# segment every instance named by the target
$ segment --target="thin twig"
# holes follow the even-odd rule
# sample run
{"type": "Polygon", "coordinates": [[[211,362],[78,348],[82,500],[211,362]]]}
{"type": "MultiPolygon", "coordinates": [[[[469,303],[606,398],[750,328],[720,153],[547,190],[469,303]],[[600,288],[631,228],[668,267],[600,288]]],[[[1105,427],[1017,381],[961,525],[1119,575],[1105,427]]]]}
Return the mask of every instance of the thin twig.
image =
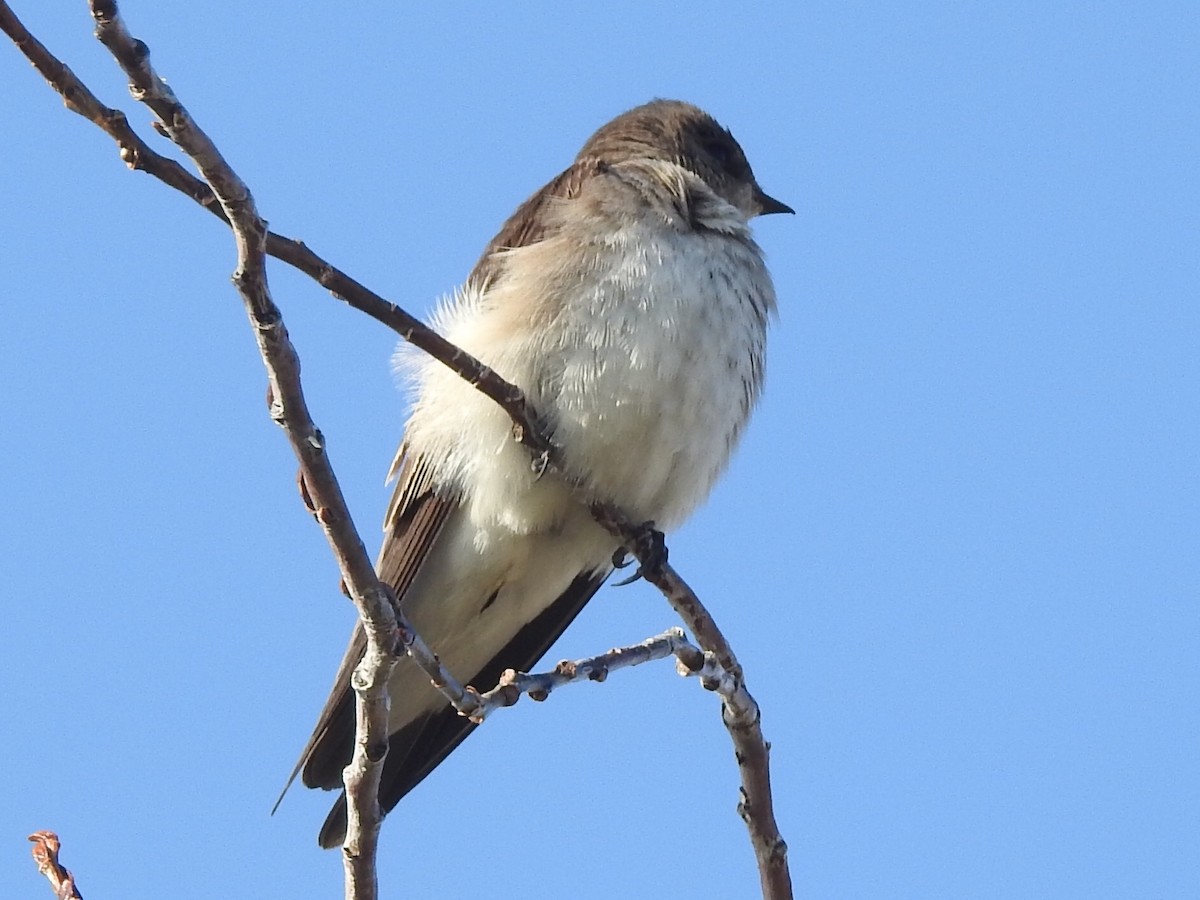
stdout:
{"type": "Polygon", "coordinates": [[[592,657],[572,661],[562,660],[549,672],[526,674],[509,669],[502,673],[497,686],[479,696],[478,711],[470,718],[477,724],[482,723],[494,710],[514,705],[524,693],[536,701],[545,701],[555,689],[567,684],[585,681],[604,682],[612,671],[639,665],[672,655],[701,663],[703,654],[687,641],[682,629],[675,627],[635,645],[610,650],[592,657]]]}
{"type": "Polygon", "coordinates": [[[42,830],[28,836],[28,840],[33,842],[32,855],[38,867],[38,871],[48,879],[55,893],[57,900],[82,900],[82,896],[75,884],[73,874],[61,864],[58,857],[61,847],[61,843],[56,833],[46,830],[42,830]]]}
{"type": "Polygon", "coordinates": [[[380,583],[354,524],[325,450],[324,440],[310,417],[301,388],[298,358],[268,287],[265,265],[265,227],[249,190],[150,65],[148,47],[130,36],[112,0],[91,0],[97,36],[129,76],[132,95],[155,112],[165,133],[191,158],[213,190],[234,232],[238,262],[232,278],[248,313],[267,372],[272,419],[283,426],[300,464],[304,488],[337,560],[345,585],[363,620],[367,641],[365,657],[352,676],[356,695],[357,738],[352,761],[345,773],[351,831],[343,854],[348,897],[376,900],[378,893],[375,859],[381,818],[378,796],[382,757],[386,754],[389,699],[386,685],[395,661],[396,617],[387,591],[380,583]]]}
{"type": "Polygon", "coordinates": [[[719,692],[722,699],[722,719],[732,739],[741,779],[739,814],[747,826],[758,864],[764,900],[781,900],[792,897],[792,886],[787,860],[787,847],[775,820],[769,770],[769,745],[762,734],[760,709],[745,686],[743,671],[729,643],[708,611],[691,588],[670,565],[659,548],[647,546],[645,529],[630,525],[628,519],[606,504],[592,504],[592,513],[601,525],[620,538],[624,547],[640,561],[642,576],[660,590],[704,650],[711,655],[725,675],[719,692]]]}

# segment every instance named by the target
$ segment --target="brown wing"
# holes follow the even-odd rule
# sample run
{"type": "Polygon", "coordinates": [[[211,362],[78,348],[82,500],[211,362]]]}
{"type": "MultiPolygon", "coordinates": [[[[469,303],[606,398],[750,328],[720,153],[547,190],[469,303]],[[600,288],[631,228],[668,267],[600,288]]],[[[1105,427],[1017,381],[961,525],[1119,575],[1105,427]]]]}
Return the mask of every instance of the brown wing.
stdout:
{"type": "Polygon", "coordinates": [[[500,262],[496,255],[497,251],[527,246],[543,240],[546,236],[546,207],[557,199],[571,199],[578,196],[585,182],[605,170],[605,165],[597,159],[585,158],[577,161],[521,204],[487,246],[468,278],[467,284],[482,290],[493,283],[500,274],[500,262]]]}
{"type": "MultiPolygon", "coordinates": [[[[424,460],[407,455],[402,447],[395,466],[397,483],[387,517],[388,532],[377,567],[381,580],[390,585],[399,597],[403,595],[453,507],[457,504],[457,497],[438,495],[424,460]]],[[[349,679],[365,652],[365,633],[358,623],[335,677],[333,686],[313,732],[285,786],[284,793],[302,769],[305,786],[332,789],[342,784],[342,770],[349,761],[353,750],[354,720],[354,698],[349,679]]]]}

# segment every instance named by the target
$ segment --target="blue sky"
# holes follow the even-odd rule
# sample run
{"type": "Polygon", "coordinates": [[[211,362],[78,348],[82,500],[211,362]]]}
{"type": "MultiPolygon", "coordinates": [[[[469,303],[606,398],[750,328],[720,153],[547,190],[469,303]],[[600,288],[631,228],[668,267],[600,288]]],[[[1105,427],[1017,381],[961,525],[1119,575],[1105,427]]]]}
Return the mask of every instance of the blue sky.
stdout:
{"type": "MultiPolygon", "coordinates": [[[[583,140],[608,117],[655,95],[696,101],[735,131],[765,188],[799,213],[758,223],[780,297],[764,402],[728,475],[695,520],[668,539],[673,559],[736,643],[772,743],[778,812],[800,897],[1192,897],[1200,895],[1200,563],[1200,181],[1199,8],[1187,3],[790,4],[523,4],[470,8],[212,2],[201,7],[125,0],[121,9],[164,75],[252,188],[265,217],[393,300],[422,313],[459,281],[514,205],[567,164],[583,140]]],[[[329,797],[296,789],[273,818],[267,815],[323,700],[353,620],[328,552],[295,495],[291,452],[265,412],[263,370],[232,287],[233,245],[220,224],[147,176],[126,172],[106,136],[68,112],[11,47],[0,54],[7,131],[0,376],[5,626],[0,632],[0,717],[8,785],[0,811],[0,896],[43,895],[23,837],[37,828],[58,830],[86,896],[155,897],[170,883],[186,896],[338,896],[341,864],[314,844],[329,797]]],[[[737,776],[714,699],[660,663],[498,714],[389,817],[381,850],[385,897],[754,897],[754,861],[735,811],[737,776]]],[[[394,337],[279,265],[271,282],[303,361],[307,395],[365,539],[374,547],[387,495],[383,482],[405,413],[388,364],[394,337]]],[[[84,4],[14,3],[30,28],[162,149],[91,30],[84,4]]],[[[665,601],[644,585],[602,591],[550,655],[550,662],[639,640],[674,623],[665,601]]]]}

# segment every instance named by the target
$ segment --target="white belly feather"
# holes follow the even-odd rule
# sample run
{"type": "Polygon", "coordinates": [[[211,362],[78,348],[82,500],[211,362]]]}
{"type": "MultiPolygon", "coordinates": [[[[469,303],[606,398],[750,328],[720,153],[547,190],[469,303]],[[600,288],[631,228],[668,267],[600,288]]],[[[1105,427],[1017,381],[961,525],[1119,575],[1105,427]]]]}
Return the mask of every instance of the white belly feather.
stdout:
{"type": "MultiPolygon", "coordinates": [[[[705,497],[727,461],[761,386],[766,320],[775,298],[759,251],[739,219],[737,235],[706,231],[682,234],[640,222],[609,230],[603,244],[591,244],[570,233],[506,253],[505,278],[483,295],[460,294],[438,317],[445,336],[521,387],[551,426],[574,479],[582,479],[596,498],[612,501],[636,520],[653,520],[664,530],[678,525],[705,497]]],[[[441,462],[447,481],[467,488],[474,521],[485,528],[494,523],[525,534],[547,527],[571,501],[555,476],[534,481],[527,451],[512,440],[510,419],[487,399],[434,360],[416,359],[419,393],[407,434],[409,443],[441,462]]]]}
{"type": "MultiPolygon", "coordinates": [[[[522,388],[551,428],[573,479],[593,498],[612,502],[636,521],[653,520],[662,531],[675,527],[705,498],[732,451],[761,386],[766,323],[775,303],[771,282],[742,217],[725,203],[715,230],[672,229],[650,216],[617,223],[573,218],[552,238],[505,253],[503,274],[489,290],[462,291],[439,313],[436,323],[446,337],[522,388]]],[[[470,678],[518,629],[548,606],[580,572],[607,570],[615,546],[558,472],[536,478],[528,451],[512,438],[511,421],[496,405],[435,360],[406,348],[397,357],[416,385],[417,396],[406,432],[407,447],[435,467],[437,480],[463,499],[403,601],[416,627],[459,677],[470,678]],[[495,590],[500,595],[487,612],[480,607],[495,590]]],[[[394,696],[411,698],[392,707],[393,725],[403,723],[416,705],[433,708],[440,700],[414,666],[399,665],[394,696]]]]}

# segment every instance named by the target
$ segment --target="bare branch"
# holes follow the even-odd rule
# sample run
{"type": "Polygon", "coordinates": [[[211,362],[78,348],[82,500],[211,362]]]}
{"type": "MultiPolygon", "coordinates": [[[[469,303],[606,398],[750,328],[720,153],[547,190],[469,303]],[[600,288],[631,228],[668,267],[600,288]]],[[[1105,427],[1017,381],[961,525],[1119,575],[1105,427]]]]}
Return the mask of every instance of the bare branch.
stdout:
{"type": "Polygon", "coordinates": [[[121,159],[132,169],[147,171],[166,184],[183,193],[224,221],[228,220],[208,185],[184,169],[179,163],[152,150],[131,128],[124,113],[101,103],[92,91],[78,79],[72,70],[50,53],[44,45],[28,32],[5,2],[0,1],[0,28],[9,36],[37,70],[62,97],[67,108],[89,120],[110,136],[117,143],[121,159]]]}
{"type": "Polygon", "coordinates": [[[249,190],[149,64],[149,49],[130,35],[111,0],[92,0],[98,36],[130,78],[132,95],[155,112],[166,134],[193,160],[214,192],[234,232],[238,263],[232,278],[249,315],[268,375],[271,416],[284,429],[299,461],[304,488],[340,567],[343,581],[361,616],[367,639],[366,653],[352,676],[356,695],[356,740],[352,761],[345,774],[350,826],[343,854],[348,897],[375,900],[378,894],[375,860],[381,816],[378,800],[379,778],[387,746],[388,696],[386,685],[395,661],[396,618],[388,592],[381,584],[354,524],[325,451],[324,439],[310,417],[301,388],[298,357],[270,294],[265,271],[265,227],[249,190]]]}
{"type": "Polygon", "coordinates": [[[674,654],[680,657],[701,660],[702,653],[687,641],[682,629],[675,627],[635,645],[611,650],[595,656],[573,661],[561,660],[551,672],[528,674],[509,669],[502,674],[496,687],[478,696],[477,712],[469,717],[478,725],[497,709],[514,705],[524,693],[537,702],[544,701],[556,689],[567,684],[585,681],[604,682],[612,671],[639,665],[674,654]]]}
{"type": "Polygon", "coordinates": [[[743,670],[727,640],[708,611],[691,588],[666,561],[665,549],[648,539],[646,528],[631,525],[626,517],[606,504],[592,504],[592,512],[598,522],[621,540],[623,545],[638,559],[642,576],[660,590],[722,674],[714,686],[722,698],[722,719],[732,739],[741,779],[739,813],[747,827],[759,866],[760,879],[765,900],[781,900],[792,897],[792,886],[787,861],[787,846],[780,833],[774,815],[769,766],[769,746],[762,733],[760,710],[745,686],[743,670]]]}
{"type": "MultiPolygon", "coordinates": [[[[391,636],[397,635],[418,662],[436,664],[430,676],[462,714],[477,715],[474,690],[458,687],[406,623],[397,623],[386,591],[375,576],[324,452],[323,440],[308,414],[299,384],[298,361],[266,285],[264,254],[269,253],[305,272],[354,307],[377,319],[457,372],[507,411],[514,421],[514,435],[536,454],[534,466],[560,468],[556,453],[520,390],[401,310],[317,256],[302,243],[267,232],[248,190],[148,64],[148,48],[127,33],[112,0],[91,0],[98,36],[130,76],[133,95],[156,112],[165,132],[195,161],[213,191],[170,160],[155,153],[130,129],[124,115],[101,104],[73,74],[34,39],[0,0],[0,25],[64,99],[68,108],[90,119],[115,139],[128,166],[150,172],[232,225],[240,259],[233,279],[249,312],[269,375],[272,417],[284,427],[300,462],[303,479],[314,500],[314,512],[329,540],[367,631],[368,652],[355,675],[360,727],[354,761],[347,771],[351,834],[361,822],[366,828],[356,849],[348,836],[346,855],[349,879],[353,863],[373,855],[378,832],[377,782],[386,744],[386,676],[393,664],[391,636]],[[364,801],[356,817],[356,795],[364,801]]],[[[774,818],[769,781],[768,747],[761,733],[759,708],[745,687],[742,670],[726,639],[693,591],[666,561],[665,547],[646,541],[647,528],[634,524],[619,511],[584,496],[597,520],[640,562],[639,573],[661,590],[705,651],[709,674],[704,684],[722,696],[722,717],[733,740],[742,782],[739,812],[748,828],[758,861],[764,897],[773,900],[792,897],[784,844],[774,818]]]]}
{"type": "Polygon", "coordinates": [[[38,871],[48,879],[58,900],[82,900],[82,896],[75,884],[72,873],[60,863],[58,857],[61,847],[60,841],[56,833],[46,830],[42,830],[29,835],[28,839],[35,844],[32,850],[33,857],[38,867],[38,871]]]}

